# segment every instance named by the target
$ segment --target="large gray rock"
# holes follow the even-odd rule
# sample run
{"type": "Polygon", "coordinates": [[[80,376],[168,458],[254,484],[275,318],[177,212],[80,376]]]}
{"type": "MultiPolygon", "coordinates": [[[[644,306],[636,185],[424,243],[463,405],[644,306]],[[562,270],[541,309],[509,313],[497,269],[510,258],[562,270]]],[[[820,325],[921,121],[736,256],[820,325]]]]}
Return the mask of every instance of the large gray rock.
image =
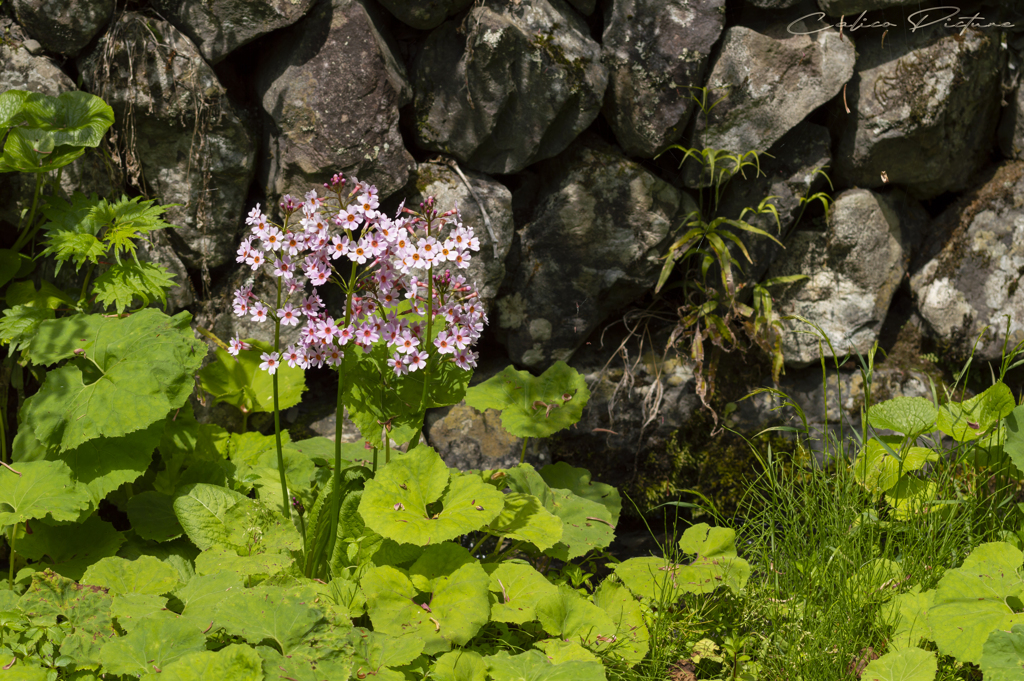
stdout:
{"type": "Polygon", "coordinates": [[[244,203],[254,169],[255,146],[246,126],[211,68],[202,59],[194,44],[170,23],[127,11],[94,51],[79,60],[79,68],[86,86],[110,104],[127,148],[125,162],[130,181],[142,186],[162,203],[182,204],[168,209],[164,219],[180,227],[170,236],[184,264],[205,274],[209,269],[233,260],[244,211],[244,203]]]}
{"type": "Polygon", "coordinates": [[[703,114],[697,114],[693,146],[722,149],[741,154],[751,150],[765,151],[815,109],[824,104],[839,92],[852,75],[856,57],[854,47],[848,38],[841,39],[835,30],[827,30],[811,35],[795,35],[785,38],[775,38],[741,26],[726,29],[721,49],[708,78],[708,104],[713,103],[726,96],[709,114],[706,126],[703,114]]]}
{"type": "Polygon", "coordinates": [[[979,336],[988,325],[973,355],[979,360],[996,360],[1000,357],[1007,326],[1006,314],[1010,316],[1009,348],[1024,338],[1024,293],[1019,284],[1024,265],[1024,177],[1024,162],[1012,161],[1002,166],[981,185],[967,193],[935,221],[934,235],[952,233],[939,252],[931,257],[911,276],[911,287],[917,302],[917,309],[927,328],[942,346],[962,360],[969,354],[979,336]]]}
{"type": "Polygon", "coordinates": [[[603,42],[603,60],[609,69],[609,89],[605,100],[604,113],[624,151],[631,155],[651,157],[681,137],[694,107],[689,87],[701,85],[712,47],[720,36],[724,22],[725,0],[717,0],[695,4],[684,0],[657,1],[653,0],[616,0],[607,6],[603,42]]]}
{"type": "Polygon", "coordinates": [[[414,63],[414,85],[415,141],[422,148],[451,154],[466,166],[488,173],[515,173],[533,163],[559,154],[598,116],[607,82],[607,71],[600,61],[600,46],[590,38],[587,24],[562,0],[521,0],[517,4],[501,0],[485,0],[473,7],[462,22],[447,21],[431,33],[414,63]]]}
{"type": "Polygon", "coordinates": [[[405,79],[404,68],[395,58],[371,12],[361,0],[338,0],[318,4],[304,19],[275,37],[258,75],[257,88],[265,116],[264,139],[266,154],[260,169],[260,179],[271,197],[288,193],[300,197],[338,172],[375,184],[383,198],[405,186],[413,159],[404,146],[398,127],[399,109],[412,93],[405,79]]]}
{"type": "Polygon", "coordinates": [[[515,364],[541,369],[558,360],[568,360],[590,333],[613,312],[636,299],[655,283],[661,264],[660,251],[684,200],[680,192],[617,152],[613,147],[593,141],[575,143],[565,154],[546,165],[542,186],[546,189],[536,205],[532,222],[520,231],[521,253],[517,271],[511,275],[513,293],[498,300],[498,329],[515,364]]]}
{"type": "Polygon", "coordinates": [[[841,97],[832,104],[833,133],[837,140],[835,178],[840,184],[874,188],[889,182],[900,185],[917,198],[930,198],[945,192],[963,190],[989,157],[1000,109],[999,74],[1000,53],[999,34],[991,31],[969,31],[962,37],[926,29],[916,33],[892,31],[883,48],[877,40],[861,40],[857,74],[846,89],[846,103],[852,112],[847,115],[841,97]]]}
{"type": "MultiPolygon", "coordinates": [[[[778,222],[772,213],[748,213],[742,218],[751,225],[767,232],[781,241],[798,223],[804,212],[804,200],[827,186],[823,172],[831,162],[830,137],[827,128],[803,121],[778,141],[769,151],[769,155],[762,155],[759,160],[760,174],[756,168],[747,168],[745,180],[742,176],[733,177],[722,196],[718,214],[738,220],[747,208],[756,210],[767,197],[776,197],[771,200],[778,214],[778,222]]],[[[737,284],[746,283],[748,287],[760,280],[782,247],[776,241],[726,225],[724,229],[731,231],[742,239],[750,257],[750,263],[733,241],[727,242],[733,257],[740,261],[744,275],[735,274],[737,284]]]]}
{"type": "MultiPolygon", "coordinates": [[[[841,193],[832,206],[826,231],[797,230],[786,242],[786,250],[769,268],[768,277],[804,274],[810,278],[782,288],[776,298],[776,312],[779,316],[798,315],[816,323],[828,337],[836,354],[867,353],[878,336],[893,296],[906,272],[909,256],[907,239],[900,225],[897,213],[886,198],[869,190],[855,189],[841,193]]],[[[819,337],[799,332],[814,330],[801,323],[790,322],[781,342],[787,366],[802,367],[819,360],[819,337]]],[[[825,343],[823,350],[827,358],[834,355],[825,343]]]]}
{"type": "Polygon", "coordinates": [[[388,11],[405,24],[416,29],[427,30],[435,28],[439,25],[448,17],[468,7],[474,0],[378,0],[388,11]]]}
{"type": "Polygon", "coordinates": [[[19,23],[31,37],[35,39],[47,50],[72,57],[78,54],[110,22],[114,9],[114,0],[78,0],[73,3],[50,0],[12,0],[11,5],[19,23]]]}
{"type": "Polygon", "coordinates": [[[406,196],[406,205],[415,206],[429,196],[433,196],[439,209],[444,210],[458,206],[463,224],[472,228],[480,243],[480,251],[473,252],[468,268],[459,272],[475,287],[486,310],[491,310],[500,286],[505,277],[505,261],[511,247],[514,233],[511,192],[502,184],[484,175],[471,170],[461,171],[469,183],[469,187],[451,166],[439,163],[420,163],[416,168],[411,179],[411,190],[406,196]]]}
{"type": "Polygon", "coordinates": [[[234,50],[266,34],[293,24],[306,14],[316,0],[154,0],[153,4],[158,11],[192,40],[209,63],[216,64],[234,50]]]}

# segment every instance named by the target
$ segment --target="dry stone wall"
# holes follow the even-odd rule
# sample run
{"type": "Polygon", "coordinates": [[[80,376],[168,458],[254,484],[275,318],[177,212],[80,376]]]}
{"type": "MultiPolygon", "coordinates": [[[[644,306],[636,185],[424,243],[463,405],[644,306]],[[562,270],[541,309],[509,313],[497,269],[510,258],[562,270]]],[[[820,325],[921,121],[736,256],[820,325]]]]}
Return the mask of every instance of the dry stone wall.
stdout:
{"type": "MultiPolygon", "coordinates": [[[[673,234],[707,196],[708,179],[672,145],[761,152],[761,175],[749,169],[716,198],[718,215],[733,219],[771,195],[778,212],[750,219],[783,242],[746,236],[751,262],[735,247],[731,254],[745,266],[735,280],[749,288],[766,277],[805,273],[809,278],[774,290],[777,311],[802,315],[825,330],[837,355],[868,351],[886,326],[909,327],[951,353],[965,354],[985,327],[1002,329],[1011,315],[1011,342],[1024,338],[1024,172],[1023,8],[1018,3],[963,1],[956,16],[939,21],[923,16],[933,4],[900,0],[159,0],[78,0],[72,13],[58,0],[14,0],[3,5],[0,87],[55,93],[78,87],[106,98],[117,114],[106,165],[87,155],[66,171],[61,190],[140,193],[179,205],[167,214],[180,228],[146,246],[145,252],[180,275],[172,306],[189,307],[218,334],[247,330],[226,316],[227,292],[245,278],[232,257],[248,209],[258,201],[273,207],[282,193],[302,194],[339,172],[375,183],[388,206],[433,195],[458,204],[481,238],[481,255],[470,272],[491,315],[485,366],[517,365],[539,372],[556,360],[568,360],[591,379],[595,396],[580,428],[567,436],[620,471],[667,442],[699,405],[687,357],[659,358],[676,312],[650,295],[673,234]],[[835,200],[827,214],[806,198],[824,190],[835,200]],[[709,112],[700,111],[698,88],[707,88],[709,112]],[[638,328],[651,336],[638,347],[638,328]]],[[[432,415],[428,441],[475,465],[504,460],[517,444],[493,438],[486,421],[473,425],[465,408],[432,415]]],[[[22,177],[0,176],[0,240],[8,239],[32,191],[22,177]]],[[[819,344],[789,329],[783,341],[792,387],[808,380],[800,368],[818,360],[819,344]]],[[[749,426],[768,413],[754,400],[730,417],[749,426]]],[[[998,358],[1002,338],[990,331],[979,346],[980,359],[998,358]]]]}

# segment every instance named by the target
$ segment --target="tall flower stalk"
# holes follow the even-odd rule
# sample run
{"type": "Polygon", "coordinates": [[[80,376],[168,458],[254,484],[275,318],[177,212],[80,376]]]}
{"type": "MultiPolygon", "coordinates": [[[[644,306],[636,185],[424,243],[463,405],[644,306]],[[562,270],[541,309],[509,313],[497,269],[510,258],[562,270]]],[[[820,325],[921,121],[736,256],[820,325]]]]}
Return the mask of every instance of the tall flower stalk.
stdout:
{"type": "MultiPolygon", "coordinates": [[[[332,554],[341,502],[343,400],[348,388],[343,362],[348,351],[357,362],[382,343],[390,355],[386,364],[397,380],[423,370],[423,387],[416,413],[421,414],[427,405],[429,379],[434,378],[440,362],[450,362],[463,371],[475,368],[477,356],[472,350],[487,320],[475,290],[458,271],[468,267],[472,252],[480,249],[472,229],[463,225],[457,208],[439,213],[431,196],[415,210],[402,206],[393,219],[380,212],[376,187],[335,174],[322,196],[311,190],[301,202],[288,195],[279,203],[285,217],[283,226],[272,222],[257,205],[245,219],[252,232],[239,246],[237,262],[248,264],[254,272],[272,267],[278,297],[272,307],[257,298],[250,284],[235,291],[234,312],[258,322],[273,320],[275,327],[273,352],[264,354],[262,368],[274,376],[275,431],[285,515],[290,515],[289,496],[282,451],[277,396],[277,368],[283,363],[303,369],[327,365],[338,370],[337,424],[327,557],[332,554]],[[345,309],[335,317],[326,309],[317,289],[332,282],[345,294],[345,309]],[[304,320],[298,342],[280,350],[280,326],[297,326],[304,320]]],[[[390,458],[390,421],[381,422],[380,436],[386,463],[390,458]]],[[[235,355],[245,344],[236,337],[229,343],[235,355]]],[[[312,563],[318,566],[322,557],[317,555],[312,563]]],[[[418,432],[409,445],[418,444],[418,432]]],[[[362,433],[368,440],[377,434],[362,433]]]]}

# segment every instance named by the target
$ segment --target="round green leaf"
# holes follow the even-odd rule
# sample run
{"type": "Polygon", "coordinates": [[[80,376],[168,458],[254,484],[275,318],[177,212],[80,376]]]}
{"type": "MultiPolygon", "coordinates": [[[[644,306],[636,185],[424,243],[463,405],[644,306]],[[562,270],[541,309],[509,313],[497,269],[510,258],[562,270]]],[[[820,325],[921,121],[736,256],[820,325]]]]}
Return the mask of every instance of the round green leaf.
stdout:
{"type": "Polygon", "coordinates": [[[64,167],[83,155],[84,148],[71,145],[53,146],[53,138],[41,130],[17,127],[8,134],[0,160],[0,172],[44,173],[64,167]]]}
{"type": "Polygon", "coordinates": [[[0,93],[0,127],[6,131],[6,129],[21,122],[23,117],[22,114],[24,103],[31,93],[21,90],[12,89],[0,93]]]}
{"type": "Polygon", "coordinates": [[[489,526],[489,530],[496,534],[531,543],[542,551],[551,548],[563,538],[563,521],[546,509],[538,498],[532,495],[514,492],[505,495],[503,508],[500,514],[489,526]]]}
{"type": "Polygon", "coordinates": [[[912,435],[932,431],[935,427],[938,411],[931,401],[921,397],[896,397],[871,406],[868,413],[868,422],[872,427],[891,430],[906,435],[912,435]]]}
{"type": "Polygon", "coordinates": [[[354,648],[353,674],[355,678],[386,678],[389,673],[404,681],[405,676],[392,669],[413,662],[423,650],[423,641],[413,636],[391,636],[361,628],[353,628],[349,633],[349,640],[354,648]]]}
{"type": "Polygon", "coordinates": [[[127,560],[117,556],[104,558],[89,567],[80,581],[84,584],[106,587],[112,595],[136,594],[151,595],[160,595],[172,592],[181,585],[177,570],[170,565],[152,556],[142,556],[134,560],[127,560]]]}
{"type": "Polygon", "coordinates": [[[142,619],[126,636],[108,641],[101,649],[101,658],[105,673],[137,676],[160,670],[188,654],[206,649],[206,637],[193,626],[180,618],[172,617],[142,619]]]}
{"type": "Polygon", "coordinates": [[[939,410],[937,424],[939,430],[960,442],[976,439],[999,421],[1009,415],[1016,405],[1012,392],[1003,382],[997,382],[982,393],[962,403],[950,402],[942,406],[939,410]]]}
{"type": "Polygon", "coordinates": [[[1019,681],[1024,679],[1024,625],[1014,625],[1010,631],[998,630],[991,632],[983,647],[981,660],[979,665],[985,681],[1019,681]]]}
{"type": "Polygon", "coordinates": [[[896,436],[883,436],[877,439],[873,438],[869,439],[867,445],[858,455],[853,465],[856,480],[867,489],[876,492],[883,492],[892,488],[898,481],[902,474],[920,469],[926,462],[938,460],[938,454],[929,448],[915,446],[904,452],[902,461],[889,453],[889,449],[899,453],[903,438],[896,436]]]}
{"type": "Polygon", "coordinates": [[[55,572],[72,579],[80,580],[89,566],[104,558],[115,555],[125,540],[123,534],[94,513],[83,523],[52,526],[39,522],[31,522],[31,534],[19,534],[16,540],[17,553],[32,560],[41,561],[45,558],[53,564],[39,564],[40,568],[49,567],[55,572]]]}
{"type": "Polygon", "coordinates": [[[511,655],[504,650],[485,658],[492,681],[573,681],[606,681],[605,668],[600,662],[582,661],[576,660],[555,664],[540,650],[529,650],[517,655],[511,655]]]}
{"type": "Polygon", "coordinates": [[[378,470],[377,475],[366,483],[359,507],[359,512],[367,526],[382,536],[398,542],[423,546],[452,539],[485,526],[497,517],[503,507],[503,494],[476,476],[458,474],[449,481],[450,470],[433,449],[422,445],[403,455],[396,455],[389,464],[378,470]],[[441,498],[441,511],[428,510],[428,506],[441,498]]]}
{"type": "Polygon", "coordinates": [[[503,428],[516,437],[545,437],[571,426],[579,420],[590,396],[585,379],[575,370],[562,361],[558,361],[537,378],[526,371],[517,371],[511,366],[484,382],[467,390],[465,400],[468,405],[482,412],[489,408],[501,410],[503,428]]]}
{"type": "Polygon", "coordinates": [[[871,661],[861,674],[861,679],[876,681],[933,681],[937,672],[937,660],[934,652],[927,651],[913,647],[890,652],[877,659],[871,661]]]}
{"type": "Polygon", "coordinates": [[[127,513],[133,529],[138,536],[144,539],[162,542],[174,539],[182,535],[184,531],[177,519],[174,510],[174,497],[150,490],[133,496],[128,502],[127,513]]]}
{"type": "Polygon", "coordinates": [[[487,681],[487,666],[483,658],[479,653],[469,650],[459,650],[446,653],[436,659],[431,669],[431,677],[441,681],[487,681]]]}
{"type": "Polygon", "coordinates": [[[563,461],[543,467],[539,474],[551,488],[568,489],[578,496],[600,503],[608,508],[614,524],[617,524],[621,510],[621,497],[617,489],[610,485],[593,481],[591,473],[586,469],[574,467],[563,461]]]}
{"type": "Polygon", "coordinates": [[[569,560],[582,556],[591,550],[602,549],[610,545],[614,537],[614,523],[610,512],[606,506],[583,498],[565,489],[551,489],[551,512],[562,520],[562,540],[544,553],[560,560],[569,560]]]}
{"type": "Polygon", "coordinates": [[[194,387],[193,373],[200,365],[205,354],[205,345],[196,339],[190,327],[191,316],[184,312],[171,318],[155,309],[145,309],[124,318],[105,317],[98,315],[79,315],[43,322],[30,345],[30,353],[36,363],[51,364],[66,358],[75,357],[70,363],[49,372],[39,392],[27,400],[23,408],[23,417],[42,443],[65,451],[96,437],[118,437],[149,426],[186,402],[194,387]]]}
{"type": "Polygon", "coordinates": [[[6,468],[0,470],[0,527],[23,522],[28,520],[49,517],[56,521],[74,521],[89,504],[88,492],[74,483],[68,465],[60,461],[31,461],[18,464],[16,473],[6,468]]]}
{"type": "Polygon", "coordinates": [[[496,598],[491,607],[491,620],[521,624],[536,619],[536,609],[539,604],[556,596],[557,587],[530,565],[521,563],[501,562],[490,573],[489,589],[496,598]]]}
{"type": "Polygon", "coordinates": [[[51,616],[60,616],[65,618],[76,628],[81,629],[91,634],[113,634],[110,610],[112,599],[104,590],[91,588],[76,583],[72,580],[48,570],[35,573],[29,586],[18,602],[18,608],[27,616],[31,618],[51,616]]]}
{"type": "Polygon", "coordinates": [[[618,629],[607,613],[583,597],[574,589],[566,585],[558,585],[556,594],[541,601],[536,607],[537,618],[545,631],[554,637],[564,640],[568,640],[585,645],[597,645],[602,639],[611,641],[618,629]]]}
{"type": "Polygon", "coordinates": [[[233,528],[230,524],[227,514],[234,506],[242,504],[247,510],[254,503],[242,494],[226,488],[202,483],[197,483],[184,488],[181,494],[174,499],[173,505],[174,513],[188,537],[202,550],[217,546],[234,549],[241,547],[233,537],[233,528]]]}
{"type": "MultiPolygon", "coordinates": [[[[246,339],[253,349],[240,351],[236,358],[221,349],[216,350],[215,359],[199,372],[201,386],[217,400],[251,412],[273,412],[273,376],[260,368],[261,354],[272,350],[270,345],[254,339],[246,339]]],[[[282,365],[277,369],[279,406],[283,411],[300,403],[302,393],[306,390],[304,372],[301,368],[282,365]]]]}
{"type": "Polygon", "coordinates": [[[160,674],[154,673],[141,678],[149,681],[209,681],[215,679],[235,681],[264,681],[263,662],[259,654],[250,645],[232,644],[215,651],[205,651],[190,653],[161,669],[160,674]]]}
{"type": "Polygon", "coordinates": [[[65,145],[76,147],[97,147],[106,132],[114,122],[113,109],[100,98],[82,91],[68,91],[55,96],[38,93],[32,93],[25,98],[22,104],[21,116],[25,125],[45,133],[54,146],[65,145]]]}
{"type": "Polygon", "coordinates": [[[600,649],[604,655],[613,655],[625,661],[630,666],[637,664],[645,658],[649,650],[649,634],[642,611],[638,602],[626,588],[606,579],[593,594],[593,602],[607,614],[616,626],[616,633],[612,640],[602,642],[600,649]]]}
{"type": "Polygon", "coordinates": [[[306,640],[325,618],[323,612],[311,605],[317,595],[304,588],[266,587],[261,586],[239,591],[231,591],[218,601],[214,628],[223,628],[228,634],[241,637],[255,645],[266,639],[274,641],[285,655],[308,644],[306,640]]]}

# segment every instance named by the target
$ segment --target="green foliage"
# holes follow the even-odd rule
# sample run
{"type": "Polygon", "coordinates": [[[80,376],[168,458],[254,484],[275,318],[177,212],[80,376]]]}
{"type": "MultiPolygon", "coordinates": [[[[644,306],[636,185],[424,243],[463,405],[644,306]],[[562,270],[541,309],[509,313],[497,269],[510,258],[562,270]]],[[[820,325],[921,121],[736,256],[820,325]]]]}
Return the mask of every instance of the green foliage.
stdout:
{"type": "Polygon", "coordinates": [[[0,125],[7,135],[0,161],[0,172],[20,172],[41,173],[63,167],[83,154],[86,147],[97,147],[107,129],[114,123],[113,111],[102,99],[81,91],[64,92],[57,96],[14,90],[3,92],[0,104],[0,125]]]}
{"type": "MultiPolygon", "coordinates": [[[[261,354],[272,350],[270,345],[254,339],[246,339],[253,349],[240,351],[236,358],[221,348],[215,351],[215,358],[199,372],[200,386],[218,401],[237,407],[245,413],[273,411],[273,377],[259,368],[261,354]]],[[[306,388],[303,369],[283,365],[277,370],[279,409],[288,409],[298,404],[306,388]]]]}

